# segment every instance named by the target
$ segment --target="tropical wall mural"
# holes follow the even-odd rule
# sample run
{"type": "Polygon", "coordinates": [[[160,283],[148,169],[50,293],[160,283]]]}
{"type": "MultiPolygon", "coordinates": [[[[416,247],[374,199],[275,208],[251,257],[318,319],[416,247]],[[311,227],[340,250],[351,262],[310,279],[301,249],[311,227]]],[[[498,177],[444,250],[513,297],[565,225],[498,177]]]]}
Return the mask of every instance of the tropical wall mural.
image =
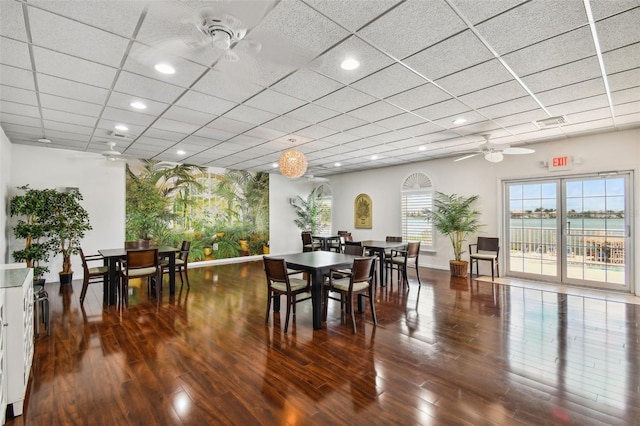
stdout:
{"type": "Polygon", "coordinates": [[[182,240],[191,241],[189,260],[193,261],[228,258],[268,253],[269,237],[269,175],[265,173],[212,168],[150,160],[127,164],[126,213],[126,241],[152,240],[153,244],[180,247],[182,240]]]}

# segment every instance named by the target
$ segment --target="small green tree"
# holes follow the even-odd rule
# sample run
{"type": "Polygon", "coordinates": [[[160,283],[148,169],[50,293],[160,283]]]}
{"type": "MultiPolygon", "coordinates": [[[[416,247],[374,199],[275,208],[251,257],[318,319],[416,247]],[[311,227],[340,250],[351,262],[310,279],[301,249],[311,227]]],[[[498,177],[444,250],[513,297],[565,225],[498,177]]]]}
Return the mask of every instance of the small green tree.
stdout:
{"type": "Polygon", "coordinates": [[[298,195],[293,202],[293,206],[296,211],[297,218],[293,222],[303,231],[311,231],[312,233],[316,233],[318,228],[323,196],[318,190],[318,188],[314,188],[305,199],[298,195]]]}
{"type": "Polygon", "coordinates": [[[441,233],[449,237],[452,245],[456,262],[461,260],[461,256],[464,252],[463,247],[463,243],[469,235],[476,232],[483,226],[478,220],[481,215],[480,211],[474,209],[473,205],[480,197],[476,195],[468,197],[459,196],[455,194],[448,195],[440,192],[436,192],[433,210],[428,214],[428,218],[432,221],[435,228],[441,233]]]}
{"type": "Polygon", "coordinates": [[[71,260],[71,256],[79,253],[80,244],[85,232],[92,229],[90,224],[88,212],[84,209],[80,203],[83,199],[81,193],[75,190],[68,192],[55,192],[51,198],[51,214],[46,221],[50,225],[51,239],[55,253],[60,253],[63,257],[63,262],[61,274],[72,274],[71,260]]]}
{"type": "Polygon", "coordinates": [[[48,261],[54,245],[50,239],[51,231],[51,225],[46,219],[52,215],[52,200],[56,194],[56,190],[48,189],[41,190],[32,189],[27,185],[18,188],[26,193],[14,196],[10,202],[10,215],[21,217],[13,229],[14,233],[17,238],[26,240],[24,249],[16,250],[12,253],[15,262],[26,262],[28,268],[34,268],[34,279],[41,278],[44,273],[49,272],[48,267],[44,264],[48,261]]]}

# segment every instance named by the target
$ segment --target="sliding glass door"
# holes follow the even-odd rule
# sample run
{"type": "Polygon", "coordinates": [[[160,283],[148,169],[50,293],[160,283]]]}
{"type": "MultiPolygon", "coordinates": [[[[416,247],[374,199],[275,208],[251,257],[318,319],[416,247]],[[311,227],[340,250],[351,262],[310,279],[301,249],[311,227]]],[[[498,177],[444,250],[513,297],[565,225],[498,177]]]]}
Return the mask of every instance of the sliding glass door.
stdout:
{"type": "Polygon", "coordinates": [[[630,291],[629,285],[631,273],[632,248],[630,244],[632,234],[629,210],[631,205],[629,188],[630,172],[604,176],[585,176],[565,178],[506,182],[505,189],[507,200],[506,247],[510,248],[507,262],[507,274],[516,276],[623,291],[630,291]]]}

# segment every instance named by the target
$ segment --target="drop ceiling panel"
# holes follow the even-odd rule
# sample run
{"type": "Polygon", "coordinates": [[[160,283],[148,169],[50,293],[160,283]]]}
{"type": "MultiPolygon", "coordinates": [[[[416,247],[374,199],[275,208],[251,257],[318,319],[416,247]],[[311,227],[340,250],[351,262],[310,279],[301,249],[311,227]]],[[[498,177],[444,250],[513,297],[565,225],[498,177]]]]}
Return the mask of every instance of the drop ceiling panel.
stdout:
{"type": "Polygon", "coordinates": [[[224,117],[229,118],[236,120],[245,122],[256,125],[259,125],[265,122],[269,121],[277,116],[277,114],[248,106],[246,105],[240,105],[224,114],[224,117]]]}
{"type": "Polygon", "coordinates": [[[5,65],[0,65],[0,83],[2,80],[11,82],[11,86],[19,88],[28,90],[35,91],[33,75],[31,71],[11,66],[5,65]]]}
{"type": "Polygon", "coordinates": [[[283,114],[305,104],[305,101],[270,90],[266,90],[246,101],[246,105],[252,106],[267,111],[271,111],[277,114],[283,114]]]}
{"type": "Polygon", "coordinates": [[[521,79],[524,83],[532,92],[536,93],[588,80],[601,76],[600,67],[597,57],[593,56],[587,58],[532,74],[526,76],[521,79]]]}
{"type": "Polygon", "coordinates": [[[635,8],[627,13],[614,16],[603,20],[596,23],[596,29],[598,33],[598,37],[602,51],[604,52],[628,45],[637,42],[638,26],[640,22],[640,7],[635,8]]]}
{"type": "Polygon", "coordinates": [[[301,69],[272,86],[271,89],[284,94],[308,101],[312,101],[339,89],[344,86],[340,83],[330,79],[306,68],[301,69]]]}
{"type": "Polygon", "coordinates": [[[76,114],[60,111],[53,110],[42,108],[43,119],[48,120],[70,123],[88,127],[93,128],[96,124],[96,118],[84,115],[76,114]]]}
{"type": "Polygon", "coordinates": [[[45,130],[57,130],[63,132],[68,132],[80,135],[90,136],[93,131],[93,127],[77,125],[72,123],[66,123],[48,120],[43,120],[45,130]]]}
{"type": "Polygon", "coordinates": [[[32,69],[28,46],[26,43],[2,37],[0,40],[0,63],[30,70],[32,69]]]}
{"type": "Polygon", "coordinates": [[[178,142],[182,140],[189,135],[186,133],[182,133],[171,131],[166,130],[154,127],[149,127],[142,135],[149,138],[154,138],[161,139],[167,141],[174,142],[178,142]]]}
{"type": "Polygon", "coordinates": [[[339,112],[317,105],[310,103],[305,105],[286,114],[286,116],[309,123],[313,123],[314,124],[328,119],[336,116],[340,114],[339,112]]]}
{"type": "Polygon", "coordinates": [[[40,94],[40,101],[43,108],[47,108],[53,110],[57,110],[69,112],[71,113],[87,115],[95,117],[99,116],[103,108],[101,105],[62,97],[45,94],[40,94]]]}
{"type": "Polygon", "coordinates": [[[259,138],[265,140],[270,140],[275,139],[281,137],[287,133],[280,131],[272,129],[262,126],[257,126],[245,132],[245,134],[251,136],[259,138]]]}
{"type": "Polygon", "coordinates": [[[312,125],[299,130],[295,133],[310,138],[322,138],[329,135],[336,133],[336,131],[327,127],[320,125],[312,125]]]}
{"type": "Polygon", "coordinates": [[[170,107],[166,110],[162,116],[164,118],[179,121],[196,125],[200,127],[205,125],[214,119],[217,116],[208,113],[189,109],[175,105],[170,107]]]}
{"type": "Polygon", "coordinates": [[[469,110],[469,107],[457,100],[452,99],[446,101],[431,105],[427,107],[416,110],[415,113],[428,120],[436,120],[444,117],[448,117],[461,114],[469,110]]]}
{"type": "Polygon", "coordinates": [[[0,85],[0,92],[2,99],[7,101],[37,106],[38,104],[36,94],[36,92],[32,91],[4,85],[0,85]]]}
{"type": "Polygon", "coordinates": [[[538,110],[542,113],[544,112],[532,97],[522,97],[520,98],[503,102],[479,109],[478,112],[486,117],[491,119],[516,114],[521,112],[525,112],[533,110],[538,110]]]}
{"type": "Polygon", "coordinates": [[[384,99],[388,102],[401,108],[408,110],[412,110],[427,106],[451,98],[451,96],[435,85],[429,83],[397,94],[384,99]]]}
{"type": "Polygon", "coordinates": [[[547,91],[537,94],[538,99],[545,105],[553,105],[578,99],[582,99],[603,94],[605,93],[604,81],[600,78],[596,78],[588,81],[566,86],[560,88],[547,91]]]}
{"type": "Polygon", "coordinates": [[[186,134],[192,133],[199,129],[201,126],[197,125],[169,119],[165,118],[159,118],[153,123],[152,128],[186,134]]]}
{"type": "Polygon", "coordinates": [[[8,35],[21,41],[26,42],[27,38],[24,22],[24,17],[21,3],[12,1],[10,2],[6,1],[2,3],[2,13],[0,13],[0,35],[4,36],[8,35]]]}
{"type": "Polygon", "coordinates": [[[501,63],[497,60],[492,60],[477,65],[450,75],[436,81],[439,86],[456,96],[467,94],[511,80],[513,77],[501,63]]]}
{"type": "Polygon", "coordinates": [[[352,83],[368,75],[392,64],[393,60],[360,39],[353,35],[320,57],[311,64],[311,68],[321,74],[345,84],[352,83]],[[360,65],[357,69],[351,70],[343,70],[340,65],[346,59],[354,59],[359,61],[360,65]]]}
{"type": "Polygon", "coordinates": [[[517,7],[478,25],[478,31],[499,54],[505,54],[535,44],[560,33],[572,30],[587,23],[587,19],[582,0],[566,0],[559,2],[554,2],[552,6],[546,1],[524,3],[517,7]],[[539,24],[544,21],[544,25],[539,24]]]}
{"type": "Polygon", "coordinates": [[[367,7],[358,7],[357,2],[341,2],[330,0],[309,0],[307,3],[339,24],[351,31],[355,31],[392,7],[397,4],[397,0],[385,0],[367,1],[367,7]]]}
{"type": "Polygon", "coordinates": [[[225,117],[218,117],[206,126],[208,127],[217,129],[232,133],[242,133],[256,126],[253,124],[225,117]]]}
{"type": "Polygon", "coordinates": [[[640,57],[637,53],[640,48],[640,43],[635,43],[635,44],[608,52],[603,53],[603,58],[608,75],[631,69],[640,67],[640,57]]]}
{"type": "Polygon", "coordinates": [[[636,107],[640,107],[640,86],[618,91],[612,93],[612,100],[614,105],[618,105],[631,103],[635,105],[636,107]]]}
{"type": "Polygon", "coordinates": [[[78,58],[44,49],[34,46],[33,48],[36,68],[38,72],[108,89],[110,88],[114,80],[116,73],[116,69],[78,58]]]}
{"type": "Polygon", "coordinates": [[[395,116],[403,113],[403,110],[395,107],[383,101],[379,101],[360,108],[349,112],[349,115],[367,121],[372,122],[395,116]]]}
{"type": "Polygon", "coordinates": [[[347,133],[353,134],[353,135],[366,138],[375,135],[388,132],[389,130],[383,127],[376,124],[367,124],[365,125],[350,129],[347,133]]]}
{"type": "Polygon", "coordinates": [[[424,84],[425,80],[403,66],[398,64],[395,64],[391,66],[375,73],[352,84],[351,86],[364,92],[380,98],[384,98],[392,95],[424,84]]]}
{"type": "Polygon", "coordinates": [[[177,99],[185,90],[181,87],[169,84],[156,80],[134,74],[122,70],[117,80],[114,90],[121,92],[128,93],[148,99],[160,102],[171,103],[177,99]]]}
{"type": "Polygon", "coordinates": [[[132,114],[141,114],[153,117],[156,117],[162,114],[169,106],[168,104],[154,101],[137,96],[129,94],[117,92],[113,91],[110,96],[107,105],[110,107],[114,107],[132,114]],[[139,101],[146,105],[146,108],[141,110],[134,108],[129,104],[135,101],[139,101]]]}
{"type": "Polygon", "coordinates": [[[529,96],[526,90],[518,83],[514,80],[506,82],[459,97],[460,101],[468,105],[473,108],[479,108],[498,103],[522,97],[529,96]]]}
{"type": "Polygon", "coordinates": [[[129,111],[117,108],[107,107],[103,113],[102,118],[118,122],[124,124],[132,124],[146,127],[150,125],[155,120],[155,116],[129,111]]]}
{"type": "Polygon", "coordinates": [[[289,133],[293,133],[300,129],[307,127],[308,123],[288,117],[281,116],[264,124],[264,127],[289,133]]]}
{"type": "Polygon", "coordinates": [[[353,128],[367,124],[367,122],[358,118],[343,114],[324,121],[320,124],[323,126],[338,131],[345,131],[349,129],[353,128]]]}
{"type": "Polygon", "coordinates": [[[384,51],[398,59],[402,59],[456,33],[465,29],[464,23],[445,2],[415,1],[413,2],[406,2],[393,9],[358,32],[364,39],[377,45],[384,51]],[[405,34],[411,34],[411,37],[398,37],[392,36],[400,31],[405,34]]]}
{"type": "Polygon", "coordinates": [[[608,106],[608,100],[605,94],[597,96],[591,97],[587,103],[582,99],[549,106],[548,109],[552,116],[556,116],[567,115],[569,118],[569,123],[576,120],[571,118],[571,114],[581,112],[592,109],[600,108],[608,106]]]}
{"type": "MultiPolygon", "coordinates": [[[[0,101],[0,112],[5,113],[18,115],[30,117],[39,118],[40,116],[40,111],[38,107],[33,105],[29,105],[15,102],[5,101],[0,101]]],[[[2,87],[0,85],[0,92],[2,87]]]]}
{"type": "Polygon", "coordinates": [[[350,87],[345,87],[313,102],[319,105],[341,112],[346,112],[358,108],[376,101],[377,99],[374,97],[361,92],[350,87]]]}
{"type": "Polygon", "coordinates": [[[413,114],[409,113],[404,113],[399,115],[378,121],[377,120],[376,124],[387,129],[392,130],[401,129],[407,127],[413,126],[424,123],[425,120],[413,114]]]}
{"type": "Polygon", "coordinates": [[[190,110],[198,111],[204,113],[211,114],[212,116],[221,115],[228,111],[237,105],[236,103],[217,97],[190,90],[181,97],[175,104],[190,110]]]}
{"type": "Polygon", "coordinates": [[[612,92],[619,90],[627,89],[627,88],[640,86],[640,68],[635,69],[610,75],[608,77],[609,85],[612,92]]]}
{"type": "Polygon", "coordinates": [[[457,8],[469,19],[472,24],[477,24],[499,14],[524,2],[524,0],[507,0],[495,1],[479,2],[476,0],[452,0],[451,3],[457,8]]]}
{"type": "Polygon", "coordinates": [[[31,116],[26,116],[12,113],[3,110],[0,114],[3,124],[11,124],[25,126],[30,126],[36,128],[40,128],[41,122],[39,117],[31,116]]]}
{"type": "Polygon", "coordinates": [[[234,79],[215,70],[211,70],[192,86],[193,90],[209,95],[218,97],[233,102],[242,102],[263,90],[263,88],[255,84],[234,79]]]}
{"type": "Polygon", "coordinates": [[[107,89],[97,87],[84,84],[39,73],[37,76],[38,85],[40,92],[97,104],[104,104],[109,93],[107,89]]]}

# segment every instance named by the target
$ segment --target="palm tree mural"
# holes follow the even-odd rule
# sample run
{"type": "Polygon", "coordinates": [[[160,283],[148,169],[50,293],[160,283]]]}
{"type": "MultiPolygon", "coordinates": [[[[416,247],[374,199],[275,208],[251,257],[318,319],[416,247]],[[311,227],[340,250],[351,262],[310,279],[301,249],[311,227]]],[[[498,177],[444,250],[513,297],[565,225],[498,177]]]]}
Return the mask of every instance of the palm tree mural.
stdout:
{"type": "Polygon", "coordinates": [[[209,169],[204,167],[146,160],[135,166],[127,168],[127,240],[151,236],[157,243],[178,246],[183,239],[192,241],[190,259],[197,260],[204,258],[206,253],[216,249],[212,254],[215,258],[234,257],[243,254],[261,254],[264,246],[268,244],[269,219],[269,179],[268,174],[243,171],[209,169]]]}

